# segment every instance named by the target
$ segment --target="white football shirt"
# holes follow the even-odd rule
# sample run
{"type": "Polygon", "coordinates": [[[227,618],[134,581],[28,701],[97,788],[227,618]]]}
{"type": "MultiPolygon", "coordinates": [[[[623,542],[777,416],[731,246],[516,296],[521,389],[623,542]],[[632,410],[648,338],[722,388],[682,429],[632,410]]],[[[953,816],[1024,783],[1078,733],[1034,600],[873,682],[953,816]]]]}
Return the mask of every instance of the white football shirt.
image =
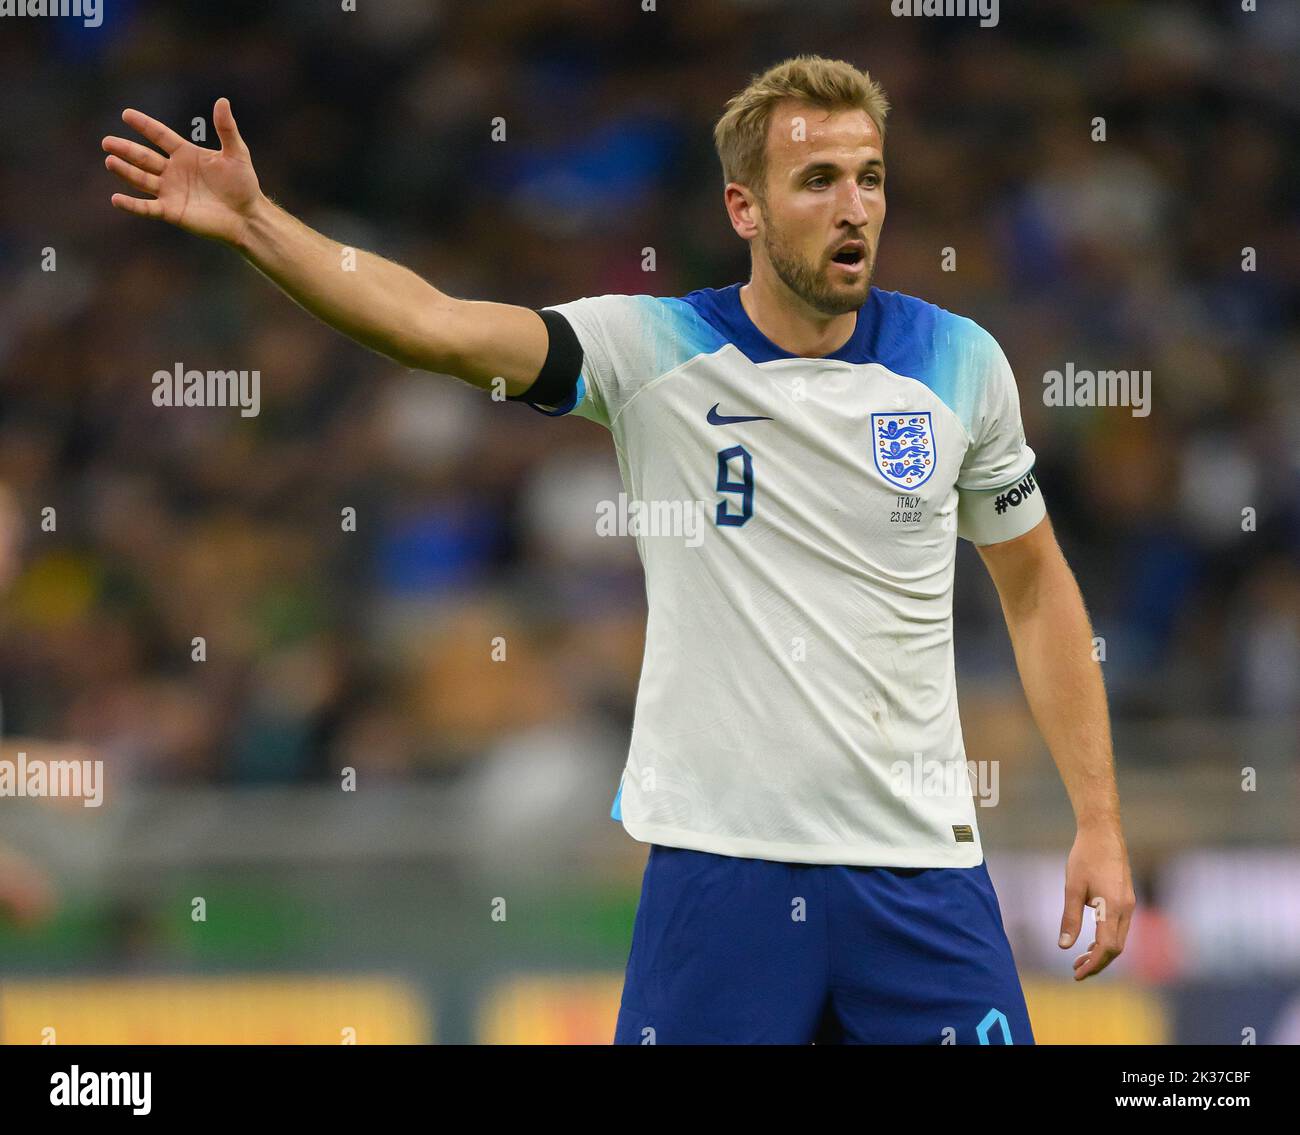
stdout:
{"type": "Polygon", "coordinates": [[[974,322],[912,297],[872,288],[846,345],[826,358],[795,358],[766,339],[747,316],[736,285],[675,298],[604,295],[552,306],[575,331],[584,358],[569,399],[543,412],[579,414],[611,429],[647,584],[648,624],[629,756],[612,815],[638,840],[735,856],[795,862],[921,867],[978,865],[983,859],[957,708],[952,635],[952,590],[957,536],[985,545],[1022,535],[1046,515],[1022,428],[1015,377],[995,340],[974,322]]]}

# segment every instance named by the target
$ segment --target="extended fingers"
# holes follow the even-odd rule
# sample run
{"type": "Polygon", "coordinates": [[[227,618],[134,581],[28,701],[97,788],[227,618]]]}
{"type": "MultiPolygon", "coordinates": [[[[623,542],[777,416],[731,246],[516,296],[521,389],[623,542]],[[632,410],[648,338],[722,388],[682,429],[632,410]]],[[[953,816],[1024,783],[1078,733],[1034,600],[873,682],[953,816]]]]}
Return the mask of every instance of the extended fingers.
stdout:
{"type": "Polygon", "coordinates": [[[129,140],[114,136],[108,136],[103,139],[101,146],[103,150],[149,173],[161,174],[166,167],[167,159],[156,151],[129,140]]]}
{"type": "Polygon", "coordinates": [[[128,184],[136,188],[155,195],[159,192],[161,178],[154,174],[148,173],[114,155],[110,154],[105,160],[105,164],[108,169],[128,184]]]}
{"type": "Polygon", "coordinates": [[[155,199],[143,199],[130,197],[121,193],[114,193],[111,198],[111,205],[123,211],[135,215],[156,218],[161,218],[163,214],[162,203],[155,199]]]}
{"type": "Polygon", "coordinates": [[[164,124],[157,120],[137,110],[129,108],[122,112],[122,120],[169,155],[185,144],[185,140],[164,124]]]}

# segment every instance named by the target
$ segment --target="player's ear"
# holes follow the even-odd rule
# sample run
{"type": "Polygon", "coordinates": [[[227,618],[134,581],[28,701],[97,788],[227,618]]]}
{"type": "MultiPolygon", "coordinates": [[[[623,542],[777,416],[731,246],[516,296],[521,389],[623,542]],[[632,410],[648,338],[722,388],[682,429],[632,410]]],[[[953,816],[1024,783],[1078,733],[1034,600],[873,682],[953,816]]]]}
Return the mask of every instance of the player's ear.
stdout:
{"type": "Polygon", "coordinates": [[[754,238],[758,231],[758,212],[760,208],[757,196],[750,190],[738,183],[732,182],[727,185],[724,191],[724,203],[730,219],[737,234],[747,241],[754,238]]]}

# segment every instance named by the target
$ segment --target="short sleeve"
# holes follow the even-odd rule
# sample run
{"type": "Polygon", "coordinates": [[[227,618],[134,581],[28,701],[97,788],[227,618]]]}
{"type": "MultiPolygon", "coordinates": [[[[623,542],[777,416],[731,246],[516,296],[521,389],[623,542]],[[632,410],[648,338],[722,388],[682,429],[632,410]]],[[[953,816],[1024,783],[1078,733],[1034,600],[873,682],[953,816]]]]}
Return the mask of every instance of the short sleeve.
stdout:
{"type": "Polygon", "coordinates": [[[572,413],[609,427],[622,401],[620,390],[624,377],[631,378],[636,365],[634,345],[643,331],[631,306],[635,297],[616,295],[583,298],[544,308],[539,312],[548,323],[553,346],[556,338],[555,317],[561,317],[579,346],[578,365],[561,395],[556,396],[554,383],[548,384],[551,392],[544,403],[531,390],[516,398],[551,416],[559,416],[572,413]]]}
{"type": "Polygon", "coordinates": [[[979,356],[982,372],[977,381],[978,394],[971,425],[971,441],[956,483],[959,495],[958,534],[976,544],[985,545],[1012,539],[1034,528],[1047,512],[1033,472],[1035,454],[1026,441],[1021,417],[1018,388],[1006,355],[989,335],[979,356]]]}
{"type": "Polygon", "coordinates": [[[717,349],[722,344],[716,333],[703,322],[690,306],[677,299],[612,294],[578,299],[541,309],[541,315],[549,322],[557,316],[564,318],[581,350],[581,361],[571,382],[559,395],[551,382],[547,403],[541,403],[528,392],[515,398],[553,416],[574,413],[612,429],[640,389],[702,351],[717,349]]]}
{"type": "Polygon", "coordinates": [[[618,405],[619,365],[628,363],[626,341],[637,334],[637,329],[629,320],[626,305],[633,297],[607,295],[579,299],[546,308],[561,315],[571,326],[582,349],[582,363],[573,400],[567,411],[609,427],[611,422],[610,404],[618,405]]]}

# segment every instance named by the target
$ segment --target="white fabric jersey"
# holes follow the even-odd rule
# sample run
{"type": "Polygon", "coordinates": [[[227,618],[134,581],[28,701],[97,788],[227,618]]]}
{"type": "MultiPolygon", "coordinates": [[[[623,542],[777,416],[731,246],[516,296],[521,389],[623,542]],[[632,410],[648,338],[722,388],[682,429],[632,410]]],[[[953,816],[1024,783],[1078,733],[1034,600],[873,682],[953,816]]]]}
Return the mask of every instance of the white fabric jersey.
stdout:
{"type": "Polygon", "coordinates": [[[1016,383],[1001,348],[978,324],[912,297],[872,289],[846,345],[826,358],[796,358],[765,339],[745,313],[737,285],[676,298],[605,295],[553,306],[573,327],[585,357],[570,399],[543,412],[580,414],[611,429],[631,512],[641,509],[637,542],[646,577],[649,619],[629,757],[612,815],[638,840],[736,856],[798,862],[911,867],[976,866],[983,859],[957,709],[952,636],[952,590],[957,536],[987,545],[1032,529],[1045,514],[1022,429],[1016,383]]]}

